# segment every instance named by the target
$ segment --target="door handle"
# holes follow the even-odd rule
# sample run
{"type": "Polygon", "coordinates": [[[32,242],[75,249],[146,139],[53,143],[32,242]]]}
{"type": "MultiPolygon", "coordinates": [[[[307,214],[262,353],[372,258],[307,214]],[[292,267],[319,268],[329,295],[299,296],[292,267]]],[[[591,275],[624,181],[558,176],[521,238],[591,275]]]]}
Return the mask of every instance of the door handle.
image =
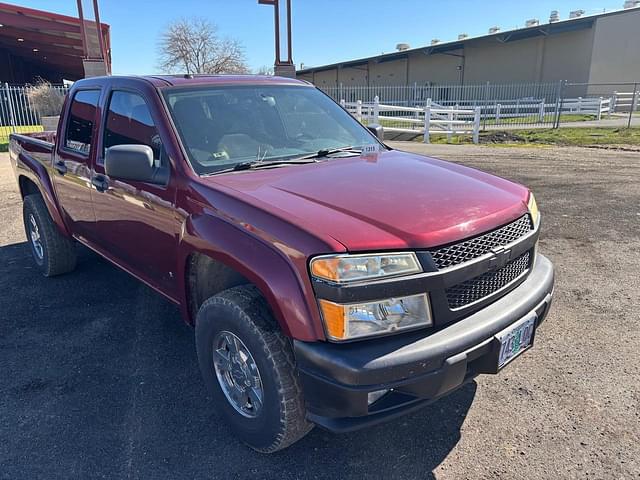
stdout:
{"type": "Polygon", "coordinates": [[[67,168],[64,162],[65,161],[56,161],[54,164],[54,168],[58,171],[60,175],[62,175],[66,174],[68,169],[67,168]]]}
{"type": "Polygon", "coordinates": [[[95,175],[92,180],[92,184],[96,189],[97,191],[102,192],[106,191],[108,188],[108,182],[107,178],[102,175],[95,175]]]}

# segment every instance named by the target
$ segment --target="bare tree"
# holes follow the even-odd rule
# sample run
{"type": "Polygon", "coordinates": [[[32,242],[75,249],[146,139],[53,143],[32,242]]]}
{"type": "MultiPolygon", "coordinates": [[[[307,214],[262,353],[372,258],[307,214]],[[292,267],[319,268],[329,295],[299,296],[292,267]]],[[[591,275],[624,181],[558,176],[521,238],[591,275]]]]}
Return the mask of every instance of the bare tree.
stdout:
{"type": "Polygon", "coordinates": [[[264,65],[260,67],[254,72],[258,75],[260,75],[273,76],[274,74],[274,68],[275,67],[271,66],[264,65]]]}
{"type": "Polygon", "coordinates": [[[189,74],[203,74],[244,73],[248,72],[243,47],[237,40],[226,38],[221,38],[218,34],[217,26],[204,18],[179,19],[171,23],[161,35],[159,43],[159,66],[163,71],[172,72],[183,72],[189,74]]]}

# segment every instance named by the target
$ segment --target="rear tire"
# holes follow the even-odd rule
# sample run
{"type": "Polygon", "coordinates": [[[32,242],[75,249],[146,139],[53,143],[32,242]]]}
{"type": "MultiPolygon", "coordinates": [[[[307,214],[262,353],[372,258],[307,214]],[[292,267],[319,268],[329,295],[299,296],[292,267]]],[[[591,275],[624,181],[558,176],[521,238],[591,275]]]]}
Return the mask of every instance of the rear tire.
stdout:
{"type": "Polygon", "coordinates": [[[49,277],[67,273],[75,269],[76,263],[76,254],[73,242],[62,234],[54,223],[40,194],[31,194],[24,197],[23,206],[23,218],[26,235],[34,261],[44,276],[49,277]]]}
{"type": "Polygon", "coordinates": [[[226,290],[206,300],[199,310],[196,320],[196,346],[202,376],[218,410],[239,439],[258,452],[269,453],[285,448],[303,437],[314,427],[307,421],[303,395],[295,368],[294,357],[289,341],[281,333],[264,299],[256,287],[244,285],[226,290]],[[239,340],[234,348],[228,348],[229,340],[235,338],[239,340]],[[242,372],[255,372],[243,377],[242,372]],[[232,354],[237,346],[240,354],[232,354]],[[222,352],[222,367],[220,357],[213,358],[222,352]],[[245,389],[248,393],[243,397],[243,384],[245,389]]]}

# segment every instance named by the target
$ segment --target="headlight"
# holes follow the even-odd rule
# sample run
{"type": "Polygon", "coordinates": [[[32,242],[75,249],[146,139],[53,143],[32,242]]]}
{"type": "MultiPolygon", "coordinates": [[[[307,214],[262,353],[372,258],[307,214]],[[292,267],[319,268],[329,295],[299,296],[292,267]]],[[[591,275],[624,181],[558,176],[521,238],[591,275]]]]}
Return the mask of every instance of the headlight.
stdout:
{"type": "Polygon", "coordinates": [[[537,226],[538,222],[540,218],[540,213],[538,209],[536,201],[534,196],[531,192],[529,197],[528,204],[528,209],[532,219],[534,226],[537,226]]]}
{"type": "Polygon", "coordinates": [[[348,340],[356,338],[385,334],[418,327],[431,325],[432,323],[428,299],[426,294],[420,294],[405,297],[393,298],[372,302],[352,304],[338,304],[325,300],[318,300],[328,337],[335,340],[348,340]]]}
{"type": "Polygon", "coordinates": [[[422,270],[414,253],[395,253],[375,255],[336,255],[317,257],[312,260],[310,264],[311,274],[317,278],[337,283],[342,283],[373,279],[384,277],[404,275],[421,272],[422,270]]]}

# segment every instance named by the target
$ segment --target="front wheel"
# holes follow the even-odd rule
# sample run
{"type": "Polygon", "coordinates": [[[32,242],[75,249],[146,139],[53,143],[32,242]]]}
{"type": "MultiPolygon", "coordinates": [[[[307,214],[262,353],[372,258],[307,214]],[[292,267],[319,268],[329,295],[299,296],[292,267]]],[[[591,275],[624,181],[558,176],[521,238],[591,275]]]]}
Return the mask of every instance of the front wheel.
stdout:
{"type": "Polygon", "coordinates": [[[196,344],[200,368],[207,387],[217,407],[238,438],[255,450],[268,453],[283,449],[301,438],[309,432],[313,425],[305,419],[304,401],[295,369],[293,355],[289,342],[280,332],[260,292],[254,286],[240,286],[232,288],[212,297],[203,303],[196,318],[196,344]]]}

